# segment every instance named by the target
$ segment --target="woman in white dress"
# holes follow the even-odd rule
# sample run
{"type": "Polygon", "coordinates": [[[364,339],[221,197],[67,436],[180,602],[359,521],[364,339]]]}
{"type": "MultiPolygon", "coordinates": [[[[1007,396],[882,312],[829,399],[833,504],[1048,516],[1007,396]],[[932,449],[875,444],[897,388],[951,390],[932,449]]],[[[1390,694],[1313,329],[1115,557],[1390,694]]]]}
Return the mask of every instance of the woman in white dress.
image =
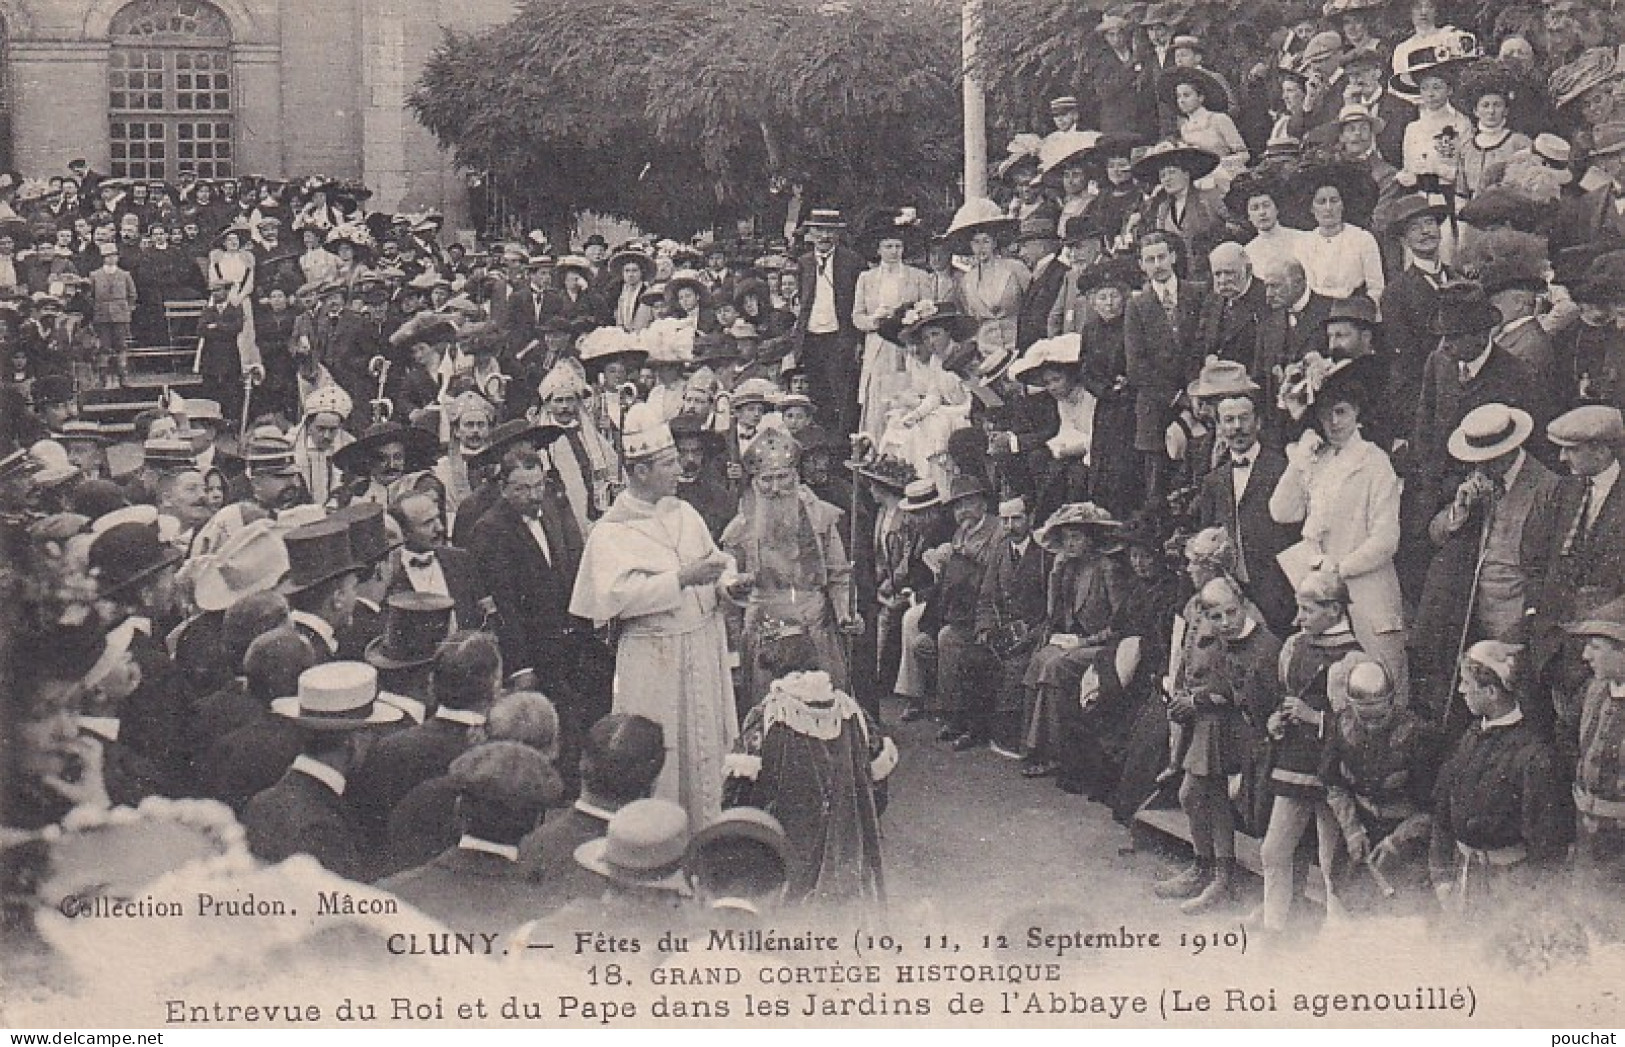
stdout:
{"type": "Polygon", "coordinates": [[[1188,67],[1172,70],[1162,78],[1161,88],[1171,100],[1178,113],[1178,137],[1184,144],[1220,156],[1219,168],[1197,185],[1201,188],[1214,187],[1224,191],[1237,174],[1247,166],[1249,150],[1235,123],[1228,114],[1229,101],[1221,83],[1203,70],[1188,67]]]}
{"type": "Polygon", "coordinates": [[[1291,414],[1313,413],[1314,425],[1286,449],[1288,464],[1269,501],[1270,516],[1280,524],[1302,523],[1302,542],[1281,554],[1282,566],[1294,584],[1311,568],[1336,572],[1347,584],[1350,596],[1349,616],[1354,633],[1364,651],[1381,661],[1396,685],[1396,701],[1405,702],[1409,684],[1401,592],[1394,561],[1400,538],[1399,510],[1401,483],[1387,454],[1360,434],[1361,418],[1371,412],[1379,383],[1372,381],[1371,369],[1353,361],[1329,362],[1313,352],[1285,378],[1281,399],[1291,414]]]}
{"type": "Polygon", "coordinates": [[[1327,164],[1308,168],[1298,176],[1297,187],[1308,203],[1316,228],[1299,242],[1299,257],[1313,292],[1334,299],[1344,299],[1360,292],[1379,302],[1386,283],[1379,248],[1374,236],[1355,222],[1368,222],[1376,200],[1377,188],[1367,172],[1351,165],[1327,164]]]}
{"type": "Polygon", "coordinates": [[[879,327],[904,307],[931,298],[931,281],[929,273],[904,263],[903,259],[924,237],[911,212],[886,211],[876,217],[860,239],[859,249],[877,261],[875,267],[860,273],[856,285],[852,319],[855,327],[865,335],[859,383],[860,431],[878,442],[884,430],[886,404],[892,397],[906,390],[908,380],[905,349],[881,333],[879,327]]]}
{"type": "Polygon", "coordinates": [[[222,232],[217,241],[217,247],[209,254],[208,273],[209,283],[224,282],[232,286],[227,299],[229,304],[241,307],[243,326],[238,336],[239,358],[246,363],[258,363],[260,359],[254,329],[252,296],[254,288],[256,257],[246,246],[251,232],[245,224],[234,223],[222,232]]]}
{"type": "Polygon", "coordinates": [[[299,259],[299,265],[304,279],[307,284],[325,283],[338,278],[340,265],[338,257],[324,247],[322,231],[308,226],[301,234],[304,250],[299,259]]]}
{"type": "Polygon", "coordinates": [[[1019,261],[999,253],[1018,233],[1018,222],[1005,217],[997,205],[989,199],[971,199],[959,209],[943,238],[954,254],[970,255],[970,268],[957,276],[955,298],[960,311],[976,319],[980,323],[975,335],[978,352],[984,360],[1007,350],[1016,351],[1017,326],[1021,304],[1031,279],[1030,271],[1019,261]]]}
{"type": "Polygon", "coordinates": [[[944,364],[946,360],[969,355],[969,348],[959,345],[976,331],[977,320],[960,312],[952,303],[920,302],[906,313],[899,338],[911,348],[906,363],[907,388],[892,398],[879,448],[881,455],[889,454],[910,463],[918,477],[933,479],[941,491],[948,488],[951,478],[945,459],[950,433],[969,424],[970,398],[966,383],[944,364]]]}

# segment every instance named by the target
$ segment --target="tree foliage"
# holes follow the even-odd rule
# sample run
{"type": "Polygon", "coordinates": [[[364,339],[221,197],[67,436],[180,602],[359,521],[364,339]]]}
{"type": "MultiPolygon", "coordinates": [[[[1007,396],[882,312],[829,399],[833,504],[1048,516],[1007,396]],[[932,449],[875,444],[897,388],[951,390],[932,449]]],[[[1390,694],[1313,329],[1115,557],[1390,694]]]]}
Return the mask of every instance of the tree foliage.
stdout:
{"type": "Polygon", "coordinates": [[[655,4],[613,0],[576,0],[567,6],[532,2],[510,23],[481,34],[449,34],[426,67],[411,103],[418,117],[466,166],[490,170],[498,190],[541,217],[558,218],[583,209],[623,217],[663,232],[682,233],[740,216],[782,217],[785,198],[773,194],[775,185],[804,184],[810,202],[840,206],[913,204],[931,212],[944,207],[959,163],[957,13],[937,0],[856,0],[822,4],[809,0],[663,0],[655,4]]]}

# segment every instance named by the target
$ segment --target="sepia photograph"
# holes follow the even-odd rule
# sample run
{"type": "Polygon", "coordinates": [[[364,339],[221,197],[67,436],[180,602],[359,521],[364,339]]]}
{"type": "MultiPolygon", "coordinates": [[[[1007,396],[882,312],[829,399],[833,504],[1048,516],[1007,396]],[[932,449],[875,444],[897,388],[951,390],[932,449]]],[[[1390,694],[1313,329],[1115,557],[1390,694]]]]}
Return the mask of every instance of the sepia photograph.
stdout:
{"type": "Polygon", "coordinates": [[[1625,1007],[1625,6],[1589,0],[0,0],[0,1026],[10,1030],[1169,1029],[1571,1030],[1567,1043],[1609,1043],[1625,1007]]]}

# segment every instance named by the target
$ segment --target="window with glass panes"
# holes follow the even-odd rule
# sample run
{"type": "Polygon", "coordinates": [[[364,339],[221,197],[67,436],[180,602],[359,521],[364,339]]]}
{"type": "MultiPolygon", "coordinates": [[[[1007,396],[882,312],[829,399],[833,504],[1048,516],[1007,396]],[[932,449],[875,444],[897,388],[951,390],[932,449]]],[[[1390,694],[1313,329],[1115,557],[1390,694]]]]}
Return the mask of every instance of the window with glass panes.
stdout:
{"type": "Polygon", "coordinates": [[[204,179],[233,176],[233,94],[229,23],[217,8],[200,0],[137,0],[121,10],[112,22],[109,90],[111,167],[113,176],[147,179],[171,179],[188,172],[204,179]]]}

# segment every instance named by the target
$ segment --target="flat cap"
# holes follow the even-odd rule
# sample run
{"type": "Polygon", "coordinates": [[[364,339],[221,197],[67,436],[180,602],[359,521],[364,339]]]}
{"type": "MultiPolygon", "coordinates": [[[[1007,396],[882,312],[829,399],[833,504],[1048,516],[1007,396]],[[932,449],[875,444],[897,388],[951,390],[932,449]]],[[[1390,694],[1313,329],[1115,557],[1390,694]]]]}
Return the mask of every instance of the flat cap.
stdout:
{"type": "Polygon", "coordinates": [[[1559,447],[1570,447],[1585,443],[1625,444],[1625,419],[1618,408],[1596,404],[1576,408],[1552,420],[1547,426],[1547,437],[1559,447]]]}

